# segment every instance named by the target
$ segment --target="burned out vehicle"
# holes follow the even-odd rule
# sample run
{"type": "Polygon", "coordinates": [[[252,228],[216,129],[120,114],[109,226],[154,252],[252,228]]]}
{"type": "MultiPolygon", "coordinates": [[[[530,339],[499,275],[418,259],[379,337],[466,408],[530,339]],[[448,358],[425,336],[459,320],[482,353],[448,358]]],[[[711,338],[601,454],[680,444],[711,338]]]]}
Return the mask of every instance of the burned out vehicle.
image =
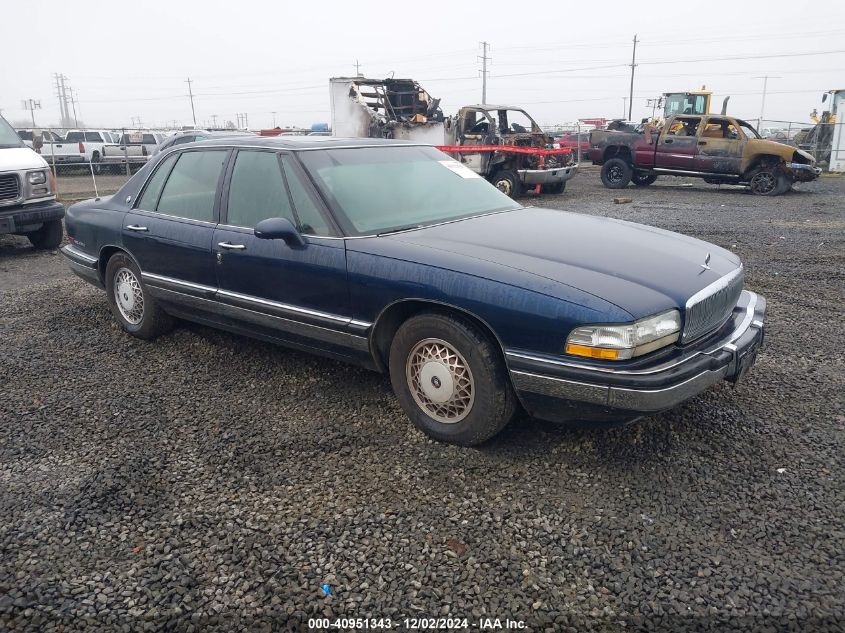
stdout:
{"type": "Polygon", "coordinates": [[[432,97],[415,81],[410,79],[371,79],[356,77],[331,79],[332,131],[338,137],[399,139],[434,145],[449,154],[469,169],[485,178],[509,196],[516,197],[529,187],[537,192],[560,193],[564,191],[566,183],[578,171],[570,148],[554,149],[552,136],[544,132],[524,109],[512,106],[481,104],[461,107],[455,116],[445,116],[440,106],[440,100],[432,97]]]}
{"type": "Polygon", "coordinates": [[[613,189],[625,188],[631,182],[638,186],[651,185],[659,175],[700,177],[709,184],[747,184],[752,193],[759,195],[777,195],[787,192],[794,182],[814,181],[822,171],[815,166],[815,159],[808,153],[785,144],[762,139],[755,129],[744,121],[724,115],[690,116],[670,116],[658,130],[646,125],[644,132],[595,131],[591,134],[589,158],[595,164],[602,165],[601,178],[606,187],[613,189]]]}

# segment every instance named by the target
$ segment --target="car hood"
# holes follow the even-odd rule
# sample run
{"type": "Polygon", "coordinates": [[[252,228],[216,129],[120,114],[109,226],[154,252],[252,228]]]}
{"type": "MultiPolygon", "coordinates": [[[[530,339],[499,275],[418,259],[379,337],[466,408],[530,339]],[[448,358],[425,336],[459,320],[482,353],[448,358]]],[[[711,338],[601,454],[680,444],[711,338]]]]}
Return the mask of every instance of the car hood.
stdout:
{"type": "Polygon", "coordinates": [[[740,266],[739,258],[727,250],[700,240],[653,227],[612,219],[550,209],[526,208],[513,211],[488,215],[386,236],[379,238],[424,247],[430,254],[431,263],[437,265],[437,252],[488,262],[492,277],[496,268],[504,267],[556,282],[595,296],[620,307],[637,319],[671,307],[683,307],[689,297],[740,266]]]}
{"type": "Polygon", "coordinates": [[[4,148],[0,149],[0,171],[6,171],[26,169],[38,169],[47,167],[46,161],[39,155],[31,149],[27,147],[20,147],[16,148],[4,148]]]}

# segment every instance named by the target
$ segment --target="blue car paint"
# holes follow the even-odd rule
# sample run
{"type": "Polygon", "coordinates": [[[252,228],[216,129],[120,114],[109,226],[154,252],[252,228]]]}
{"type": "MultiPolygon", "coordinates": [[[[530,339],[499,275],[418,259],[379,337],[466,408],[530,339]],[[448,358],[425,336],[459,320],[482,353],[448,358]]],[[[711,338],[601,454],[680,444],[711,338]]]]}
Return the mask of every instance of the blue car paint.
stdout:
{"type": "MultiPolygon", "coordinates": [[[[282,240],[259,240],[248,230],[161,218],[132,212],[131,208],[149,174],[170,151],[155,157],[113,197],[77,203],[68,209],[66,227],[73,246],[98,259],[100,284],[107,253],[125,248],[143,271],[328,314],[347,321],[335,326],[319,316],[303,315],[301,321],[326,332],[335,327],[341,336],[371,337],[385,311],[407,300],[424,301],[465,311],[488,326],[506,351],[528,352],[550,359],[562,357],[565,338],[573,327],[587,323],[621,323],[675,308],[682,311],[687,298],[739,265],[737,256],[711,244],[663,230],[620,221],[546,209],[524,208],[378,237],[338,239],[307,237],[305,248],[288,247],[282,240]],[[245,253],[220,250],[217,242],[237,240],[250,244],[245,253]],[[149,252],[139,259],[134,251],[140,240],[149,239],[149,252]],[[124,229],[133,222],[151,230],[137,235],[124,229]]],[[[373,343],[349,347],[334,340],[316,340],[305,334],[279,333],[258,320],[244,322],[205,308],[222,293],[211,291],[192,309],[179,308],[179,316],[375,368],[384,368],[373,343]]],[[[650,357],[617,363],[619,369],[648,365],[650,357]]],[[[666,350],[657,355],[675,354],[676,350],[666,350]]],[[[219,213],[221,192],[214,213],[219,213]]],[[[602,363],[583,360],[586,365],[602,363]]]]}

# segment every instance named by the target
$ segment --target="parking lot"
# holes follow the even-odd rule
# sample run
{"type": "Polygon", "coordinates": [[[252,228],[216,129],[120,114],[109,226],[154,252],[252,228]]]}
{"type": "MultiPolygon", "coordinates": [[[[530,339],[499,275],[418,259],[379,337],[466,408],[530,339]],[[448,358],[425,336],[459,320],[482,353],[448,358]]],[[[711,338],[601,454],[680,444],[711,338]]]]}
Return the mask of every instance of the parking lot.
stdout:
{"type": "Polygon", "coordinates": [[[188,323],[152,344],[126,336],[113,322],[103,293],[72,276],[58,253],[35,253],[25,238],[0,237],[0,418],[0,471],[5,492],[0,499],[0,629],[131,630],[154,626],[171,630],[306,629],[309,617],[387,617],[406,631],[406,617],[467,617],[469,630],[478,630],[480,618],[513,618],[534,631],[712,630],[845,630],[845,418],[841,329],[845,280],[845,178],[825,177],[778,198],[751,196],[742,188],[665,177],[650,187],[610,191],[590,168],[569,182],[566,193],[523,202],[640,222],[692,235],[736,252],[745,262],[747,285],[768,298],[766,344],[749,376],[734,388],[725,382],[676,409],[618,428],[570,428],[519,417],[504,433],[476,450],[429,441],[406,421],[385,376],[188,323]]]}

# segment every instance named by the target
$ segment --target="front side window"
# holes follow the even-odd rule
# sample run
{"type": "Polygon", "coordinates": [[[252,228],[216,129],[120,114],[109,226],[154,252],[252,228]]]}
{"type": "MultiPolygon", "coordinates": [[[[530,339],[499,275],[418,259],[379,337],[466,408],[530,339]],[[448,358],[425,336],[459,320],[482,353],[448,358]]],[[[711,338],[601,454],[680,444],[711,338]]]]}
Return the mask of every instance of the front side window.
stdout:
{"type": "Polygon", "coordinates": [[[306,183],[302,179],[294,164],[294,160],[292,156],[285,154],[281,156],[286,178],[292,201],[299,221],[299,228],[302,233],[311,235],[322,236],[331,235],[331,230],[319,207],[309,193],[306,183]]]}
{"type": "Polygon", "coordinates": [[[759,134],[755,128],[748,123],[744,121],[738,121],[741,128],[745,134],[749,139],[761,138],[760,134],[759,134]]]}
{"type": "Polygon", "coordinates": [[[262,220],[273,217],[285,217],[295,224],[295,219],[285,186],[277,154],[272,152],[252,151],[239,151],[232,173],[229,189],[227,212],[227,225],[251,228],[262,220]]]}
{"type": "Polygon", "coordinates": [[[179,156],[162,191],[156,210],[161,213],[183,218],[210,222],[214,222],[214,200],[221,171],[227,155],[224,149],[214,151],[186,151],[179,156]]]}
{"type": "Polygon", "coordinates": [[[343,230],[349,235],[368,235],[464,218],[482,214],[519,208],[519,205],[467,167],[432,147],[420,146],[383,146],[370,148],[330,149],[300,152],[300,159],[334,212],[343,230]]]}

